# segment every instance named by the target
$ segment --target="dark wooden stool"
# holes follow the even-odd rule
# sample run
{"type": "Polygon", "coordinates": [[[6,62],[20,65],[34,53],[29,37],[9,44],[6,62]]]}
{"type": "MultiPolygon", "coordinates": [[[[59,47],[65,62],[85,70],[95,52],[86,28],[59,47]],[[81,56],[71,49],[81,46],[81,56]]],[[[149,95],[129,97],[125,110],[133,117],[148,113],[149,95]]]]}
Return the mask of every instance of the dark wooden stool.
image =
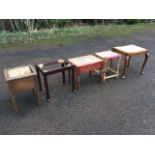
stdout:
{"type": "Polygon", "coordinates": [[[72,76],[72,91],[76,90],[75,89],[74,70],[74,65],[69,64],[68,62],[63,60],[64,59],[58,59],[58,60],[50,62],[38,64],[36,65],[36,69],[38,77],[39,84],[40,90],[41,92],[42,88],[42,84],[40,74],[42,74],[44,81],[45,90],[46,94],[46,98],[49,99],[50,99],[49,89],[48,85],[48,81],[47,77],[50,75],[62,72],[63,85],[64,84],[66,83],[65,71],[68,71],[72,76]],[[60,67],[56,68],[53,69],[52,66],[57,64],[60,64],[60,67]],[[48,66],[49,67],[48,69],[44,68],[48,66]],[[50,67],[51,65],[51,69],[50,67]]]}

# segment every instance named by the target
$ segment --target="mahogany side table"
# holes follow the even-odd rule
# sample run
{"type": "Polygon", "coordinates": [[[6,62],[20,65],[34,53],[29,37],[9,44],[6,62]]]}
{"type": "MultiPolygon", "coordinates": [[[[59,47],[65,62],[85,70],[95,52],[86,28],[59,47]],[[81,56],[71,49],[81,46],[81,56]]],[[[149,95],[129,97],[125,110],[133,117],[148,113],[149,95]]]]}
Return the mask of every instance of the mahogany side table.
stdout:
{"type": "MultiPolygon", "coordinates": [[[[98,69],[102,70],[104,65],[104,61],[101,59],[93,55],[84,55],[86,56],[82,56],[68,59],[69,63],[73,64],[75,66],[76,78],[76,89],[79,90],[80,88],[80,74],[86,72],[94,71],[94,70],[98,69]]],[[[100,74],[100,81],[102,78],[103,74],[100,74]]]]}

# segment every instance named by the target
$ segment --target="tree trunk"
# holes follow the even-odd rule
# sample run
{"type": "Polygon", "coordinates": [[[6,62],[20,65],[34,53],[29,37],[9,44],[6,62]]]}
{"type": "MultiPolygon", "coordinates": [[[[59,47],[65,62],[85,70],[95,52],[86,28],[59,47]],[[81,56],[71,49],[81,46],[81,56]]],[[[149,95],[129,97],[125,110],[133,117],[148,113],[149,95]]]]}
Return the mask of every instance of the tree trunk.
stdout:
{"type": "Polygon", "coordinates": [[[10,24],[12,31],[15,31],[15,27],[13,21],[13,19],[9,19],[10,24]]]}

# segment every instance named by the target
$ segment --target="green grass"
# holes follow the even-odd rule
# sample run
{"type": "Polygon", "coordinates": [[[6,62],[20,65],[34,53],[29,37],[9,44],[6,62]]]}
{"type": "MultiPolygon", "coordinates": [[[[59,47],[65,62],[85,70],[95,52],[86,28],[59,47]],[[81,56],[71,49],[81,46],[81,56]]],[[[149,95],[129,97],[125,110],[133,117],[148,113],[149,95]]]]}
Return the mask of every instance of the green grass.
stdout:
{"type": "Polygon", "coordinates": [[[44,30],[35,31],[30,33],[24,32],[1,32],[0,35],[0,47],[3,48],[12,48],[23,47],[21,48],[28,47],[34,47],[46,45],[56,46],[60,44],[61,44],[65,45],[74,43],[98,36],[118,36],[127,37],[135,33],[143,30],[147,28],[155,27],[155,24],[151,23],[153,24],[148,24],[128,25],[106,25],[86,26],[78,26],[63,28],[60,29],[56,28],[44,30]]]}

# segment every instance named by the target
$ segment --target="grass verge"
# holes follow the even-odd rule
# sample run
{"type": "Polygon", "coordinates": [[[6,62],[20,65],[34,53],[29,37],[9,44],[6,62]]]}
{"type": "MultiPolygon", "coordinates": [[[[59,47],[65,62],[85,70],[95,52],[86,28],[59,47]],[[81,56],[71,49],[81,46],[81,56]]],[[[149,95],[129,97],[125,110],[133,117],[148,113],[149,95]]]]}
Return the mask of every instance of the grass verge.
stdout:
{"type": "Polygon", "coordinates": [[[0,35],[0,47],[3,48],[16,48],[20,47],[23,48],[30,47],[34,47],[46,45],[56,46],[61,44],[64,45],[75,43],[81,41],[98,36],[129,36],[135,33],[136,32],[143,30],[146,28],[150,28],[155,26],[155,24],[151,23],[147,24],[129,25],[106,25],[86,26],[78,26],[63,28],[60,29],[56,28],[45,30],[34,31],[30,33],[24,32],[1,32],[0,35]]]}

